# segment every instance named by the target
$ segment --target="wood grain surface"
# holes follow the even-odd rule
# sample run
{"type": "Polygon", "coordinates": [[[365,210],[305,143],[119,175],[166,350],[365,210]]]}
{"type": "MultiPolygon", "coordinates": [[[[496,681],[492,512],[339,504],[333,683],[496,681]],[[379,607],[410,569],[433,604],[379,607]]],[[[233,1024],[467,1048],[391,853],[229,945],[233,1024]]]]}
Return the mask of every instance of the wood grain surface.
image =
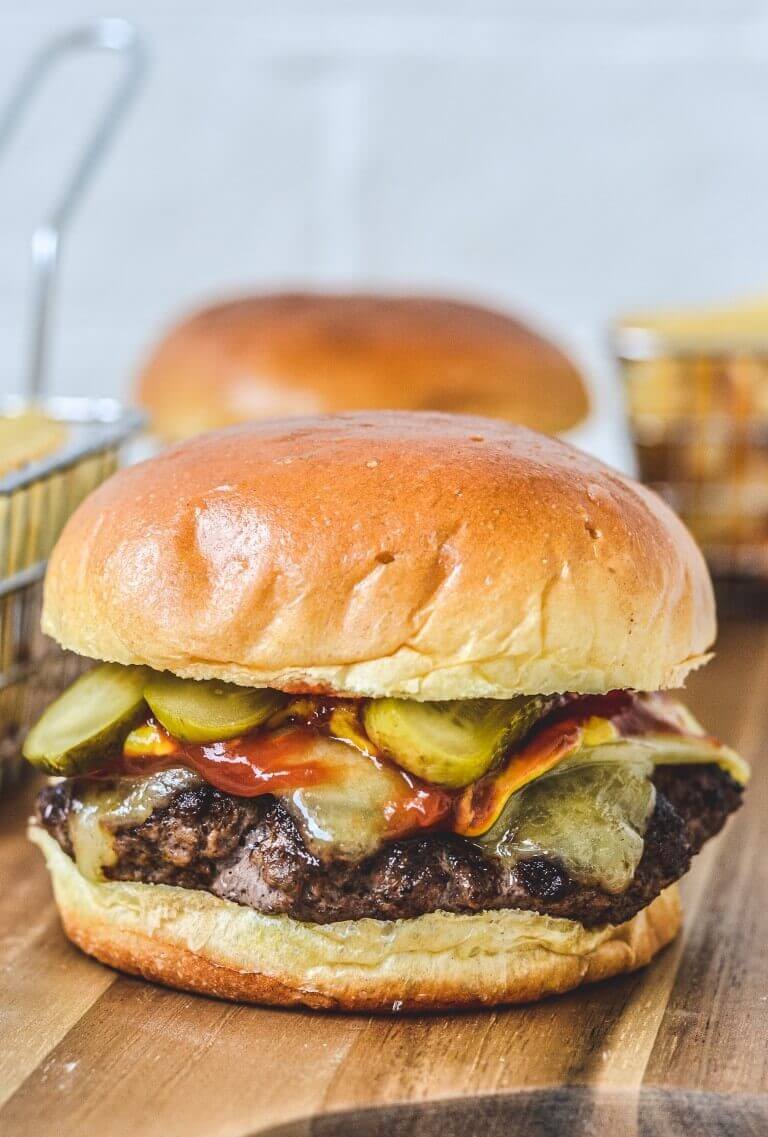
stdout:
{"type": "Polygon", "coordinates": [[[765,824],[768,790],[768,761],[759,762],[768,740],[768,624],[741,622],[723,628],[715,662],[691,681],[687,702],[709,727],[757,763],[746,806],[721,837],[708,846],[685,883],[686,930],[646,971],[526,1008],[396,1019],[241,1007],[162,989],[108,971],[68,946],[59,929],[41,858],[22,836],[32,789],[3,804],[0,833],[0,1132],[5,1137],[174,1137],[244,1137],[251,1134],[314,1135],[528,1135],[747,1135],[768,1134],[768,863],[765,824]]]}

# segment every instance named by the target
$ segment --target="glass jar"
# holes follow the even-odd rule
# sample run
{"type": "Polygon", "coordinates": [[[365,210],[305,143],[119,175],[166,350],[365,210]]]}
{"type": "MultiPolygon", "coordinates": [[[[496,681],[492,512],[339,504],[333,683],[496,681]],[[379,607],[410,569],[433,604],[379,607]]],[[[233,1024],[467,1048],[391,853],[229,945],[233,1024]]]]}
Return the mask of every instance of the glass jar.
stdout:
{"type": "Polygon", "coordinates": [[[617,329],[616,350],[625,378],[630,422],[642,480],[660,493],[684,520],[702,546],[715,578],[764,584],[768,594],[768,333],[729,335],[715,328],[676,333],[628,322],[617,329]]]}

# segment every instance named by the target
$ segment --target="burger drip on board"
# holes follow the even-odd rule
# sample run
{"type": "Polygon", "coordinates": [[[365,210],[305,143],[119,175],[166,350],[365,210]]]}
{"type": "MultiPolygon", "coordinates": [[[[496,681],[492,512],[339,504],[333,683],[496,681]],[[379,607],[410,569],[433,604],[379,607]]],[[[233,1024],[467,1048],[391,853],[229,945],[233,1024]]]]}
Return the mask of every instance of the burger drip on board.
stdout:
{"type": "Polygon", "coordinates": [[[749,768],[734,751],[708,734],[671,691],[707,659],[715,630],[711,587],[701,556],[686,529],[653,494],[566,445],[493,420],[440,414],[370,413],[261,423],[196,439],[112,478],[79,508],[59,541],[46,580],[43,627],[64,646],[99,662],[48,708],[26,739],[25,756],[56,779],[41,791],[31,834],[48,859],[65,930],[84,950],[113,966],[179,987],[258,1002],[352,1009],[429,1008],[530,1000],[642,966],[677,933],[681,921],[676,882],[740,803],[749,768]]]}

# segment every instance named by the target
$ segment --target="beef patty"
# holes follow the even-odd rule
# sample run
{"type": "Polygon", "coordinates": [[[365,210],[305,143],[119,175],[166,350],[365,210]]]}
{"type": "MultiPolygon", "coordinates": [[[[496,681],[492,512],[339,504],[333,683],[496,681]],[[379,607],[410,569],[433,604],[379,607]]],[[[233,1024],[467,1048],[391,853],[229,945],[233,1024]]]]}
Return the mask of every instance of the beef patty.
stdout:
{"type": "MultiPolygon", "coordinates": [[[[180,791],[166,807],[156,809],[143,824],[117,830],[114,841],[117,859],[104,873],[111,879],[167,884],[203,890],[266,913],[284,913],[301,920],[322,923],[368,917],[383,919],[408,918],[437,910],[470,913],[486,909],[515,908],[576,920],[587,926],[627,921],[688,870],[691,858],[741,804],[741,787],[715,764],[659,767],[655,773],[656,803],[646,831],[643,856],[628,890],[616,895],[575,882],[557,861],[538,856],[511,866],[486,853],[466,839],[447,833],[429,833],[384,844],[375,854],[357,863],[339,860],[321,861],[308,849],[287,810],[273,797],[239,798],[221,792],[206,784],[180,791]]],[[[41,790],[37,818],[68,854],[73,854],[67,821],[82,792],[83,782],[68,780],[41,790]]]]}

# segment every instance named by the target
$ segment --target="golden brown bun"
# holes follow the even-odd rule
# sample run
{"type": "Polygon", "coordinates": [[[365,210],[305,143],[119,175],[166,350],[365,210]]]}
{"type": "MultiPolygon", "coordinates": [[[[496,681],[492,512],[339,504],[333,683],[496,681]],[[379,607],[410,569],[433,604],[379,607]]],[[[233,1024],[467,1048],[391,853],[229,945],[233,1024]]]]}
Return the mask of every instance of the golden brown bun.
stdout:
{"type": "Polygon", "coordinates": [[[149,359],[138,381],[137,398],[149,411],[156,430],[170,441],[245,421],[285,415],[305,415],[346,410],[429,409],[498,416],[550,433],[563,432],[585,419],[589,406],[579,372],[560,350],[524,325],[497,311],[444,299],[322,294],[269,294],[221,304],[196,314],[172,330],[149,359]]]}
{"type": "Polygon", "coordinates": [[[702,663],[715,631],[711,584],[701,555],[684,526],[656,496],[563,443],[496,420],[447,415],[382,413],[260,423],[190,440],[152,460],[123,470],[97,489],[73,515],[53,552],[46,581],[43,628],[64,646],[84,656],[163,669],[192,678],[217,677],[246,685],[367,696],[401,695],[424,700],[567,691],[598,692],[619,688],[650,690],[680,685],[690,669],[702,663]]]}
{"type": "Polygon", "coordinates": [[[648,963],[680,930],[681,914],[677,886],[672,886],[626,924],[589,930],[574,922],[512,910],[458,916],[439,912],[404,921],[360,920],[327,925],[306,924],[284,916],[267,916],[206,893],[174,887],[128,882],[93,883],[86,880],[54,840],[38,827],[29,834],[45,853],[66,934],[81,948],[108,965],[178,988],[230,999],[282,1006],[301,1004],[316,1008],[358,1011],[429,1010],[533,1001],[636,969],[648,963]]]}

